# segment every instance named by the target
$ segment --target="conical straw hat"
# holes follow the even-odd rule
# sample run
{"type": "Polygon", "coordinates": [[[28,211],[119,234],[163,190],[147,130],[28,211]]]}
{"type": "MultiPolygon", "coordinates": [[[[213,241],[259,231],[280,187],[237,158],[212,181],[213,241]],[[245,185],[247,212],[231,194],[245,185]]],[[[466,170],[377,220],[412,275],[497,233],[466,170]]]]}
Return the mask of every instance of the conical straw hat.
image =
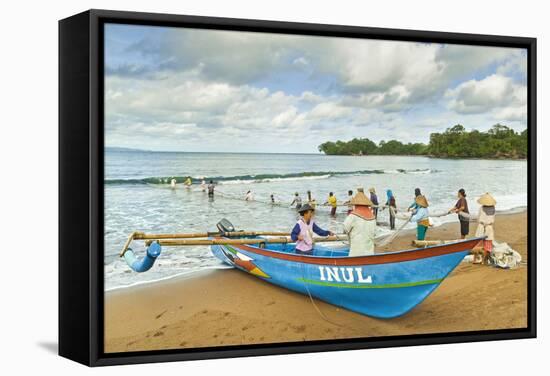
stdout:
{"type": "Polygon", "coordinates": [[[315,209],[314,207],[307,203],[304,205],[303,205],[297,210],[300,214],[305,212],[308,211],[314,211],[315,209]]]}
{"type": "Polygon", "coordinates": [[[373,204],[371,200],[363,193],[365,192],[358,192],[349,202],[353,205],[372,206],[373,204]]]}
{"type": "Polygon", "coordinates": [[[416,197],[415,202],[417,204],[425,208],[426,208],[429,206],[426,198],[424,195],[420,195],[416,197]]]}
{"type": "Polygon", "coordinates": [[[489,193],[485,193],[477,200],[480,205],[485,206],[494,206],[496,205],[496,201],[489,193]]]}

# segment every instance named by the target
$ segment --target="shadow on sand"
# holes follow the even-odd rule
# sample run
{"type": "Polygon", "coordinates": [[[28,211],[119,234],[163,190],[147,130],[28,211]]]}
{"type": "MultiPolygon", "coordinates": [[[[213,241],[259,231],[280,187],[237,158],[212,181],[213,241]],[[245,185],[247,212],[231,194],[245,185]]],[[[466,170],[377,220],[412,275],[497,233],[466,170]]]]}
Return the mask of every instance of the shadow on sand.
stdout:
{"type": "Polygon", "coordinates": [[[39,342],[38,341],[37,346],[43,349],[48,352],[53,353],[51,354],[57,355],[58,353],[58,343],[56,342],[39,342]]]}

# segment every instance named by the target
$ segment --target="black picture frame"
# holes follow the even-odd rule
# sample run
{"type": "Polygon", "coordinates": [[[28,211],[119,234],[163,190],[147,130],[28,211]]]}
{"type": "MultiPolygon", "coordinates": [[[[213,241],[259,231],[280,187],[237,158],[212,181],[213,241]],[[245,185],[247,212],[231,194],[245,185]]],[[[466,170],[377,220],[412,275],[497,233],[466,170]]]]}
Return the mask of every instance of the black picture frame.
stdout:
{"type": "Polygon", "coordinates": [[[536,337],[536,38],[346,26],[176,15],[100,10],[90,10],[59,21],[59,355],[90,366],[249,356],[421,345],[528,338],[536,337]],[[524,329],[500,330],[323,341],[155,351],[115,353],[103,353],[103,69],[103,27],[104,23],[115,23],[188,27],[196,28],[342,37],[526,48],[528,63],[528,316],[528,326],[524,329]]]}

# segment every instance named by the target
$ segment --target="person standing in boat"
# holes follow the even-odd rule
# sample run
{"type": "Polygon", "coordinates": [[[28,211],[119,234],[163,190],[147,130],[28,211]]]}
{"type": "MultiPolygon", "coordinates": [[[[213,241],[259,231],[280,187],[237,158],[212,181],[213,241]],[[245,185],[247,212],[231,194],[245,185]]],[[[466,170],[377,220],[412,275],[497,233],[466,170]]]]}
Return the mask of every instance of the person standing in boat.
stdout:
{"type": "Polygon", "coordinates": [[[378,210],[378,204],[379,206],[378,198],[376,194],[375,189],[376,188],[372,187],[370,188],[369,189],[370,196],[370,200],[372,203],[372,208],[374,216],[377,218],[378,210]]]}
{"type": "Polygon", "coordinates": [[[483,242],[483,256],[482,263],[487,264],[488,260],[493,248],[494,232],[493,226],[495,221],[496,209],[496,200],[488,193],[486,193],[480,197],[477,202],[481,205],[478,217],[478,226],[476,230],[475,236],[480,237],[485,236],[486,238],[483,242]]]}
{"type": "Polygon", "coordinates": [[[327,201],[323,204],[325,205],[329,205],[331,206],[331,210],[330,214],[331,216],[335,216],[336,215],[337,205],[337,199],[332,191],[331,193],[330,191],[327,201]]]}
{"type": "Polygon", "coordinates": [[[351,202],[351,201],[353,197],[353,192],[352,190],[348,190],[348,199],[344,204],[348,205],[347,206],[347,215],[349,215],[353,210],[354,206],[351,202]]]}
{"type": "Polygon", "coordinates": [[[393,230],[395,229],[395,216],[397,209],[395,197],[393,194],[392,190],[388,189],[386,192],[387,196],[387,200],[385,204],[385,206],[387,206],[389,210],[389,215],[390,229],[393,230]]]}
{"type": "Polygon", "coordinates": [[[208,192],[208,197],[210,198],[214,198],[214,195],[215,185],[213,181],[214,180],[210,180],[210,181],[207,188],[208,192]]]}
{"type": "Polygon", "coordinates": [[[248,190],[245,196],[245,201],[254,201],[254,197],[253,193],[249,190],[248,190]]]}
{"type": "Polygon", "coordinates": [[[321,228],[313,221],[314,212],[314,208],[307,203],[298,209],[300,216],[300,218],[292,230],[291,235],[292,241],[296,242],[296,254],[313,255],[314,242],[313,241],[314,234],[321,236],[326,236],[335,235],[330,231],[328,231],[321,228]]]}
{"type": "Polygon", "coordinates": [[[350,242],[350,248],[349,257],[361,256],[374,254],[374,241],[376,230],[376,220],[372,208],[373,203],[363,192],[359,192],[350,200],[353,206],[353,210],[346,218],[343,225],[343,230],[349,236],[350,242]]]}
{"type": "Polygon", "coordinates": [[[420,195],[415,198],[416,209],[414,209],[410,222],[417,222],[417,240],[425,240],[426,233],[428,228],[430,224],[429,219],[428,202],[424,195],[420,195]]]}
{"type": "Polygon", "coordinates": [[[461,213],[469,214],[468,203],[467,203],[465,190],[463,188],[459,189],[457,196],[459,198],[454,207],[449,210],[449,213],[457,213],[460,224],[461,239],[465,239],[469,232],[469,217],[463,216],[461,213]]]}
{"type": "Polygon", "coordinates": [[[417,209],[418,207],[417,203],[416,202],[416,198],[422,195],[420,188],[415,188],[414,195],[415,195],[415,199],[412,204],[408,207],[408,211],[413,211],[417,209]]]}
{"type": "Polygon", "coordinates": [[[293,201],[292,201],[290,205],[292,207],[294,204],[296,209],[297,210],[299,211],[302,206],[302,200],[298,192],[295,192],[295,196],[293,201]]]}

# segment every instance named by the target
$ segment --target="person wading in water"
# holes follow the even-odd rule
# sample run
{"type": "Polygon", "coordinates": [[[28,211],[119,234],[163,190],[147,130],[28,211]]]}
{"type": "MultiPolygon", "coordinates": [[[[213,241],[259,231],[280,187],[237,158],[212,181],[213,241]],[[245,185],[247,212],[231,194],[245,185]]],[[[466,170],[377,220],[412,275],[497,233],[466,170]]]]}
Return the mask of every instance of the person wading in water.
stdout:
{"type": "Polygon", "coordinates": [[[324,205],[328,205],[327,204],[331,206],[331,213],[330,211],[331,216],[335,216],[336,215],[337,205],[337,200],[333,193],[334,192],[330,192],[327,200],[324,204],[324,205]]]}
{"type": "Polygon", "coordinates": [[[291,203],[290,206],[292,207],[294,204],[296,209],[296,210],[300,211],[299,210],[302,206],[302,200],[298,192],[296,192],[295,195],[294,199],[291,203]]]}
{"type": "Polygon", "coordinates": [[[375,189],[376,188],[373,187],[369,188],[370,197],[370,201],[372,202],[372,208],[375,218],[377,218],[378,210],[379,201],[378,203],[378,197],[376,194],[375,189]]]}
{"type": "Polygon", "coordinates": [[[387,196],[387,200],[385,205],[388,207],[389,211],[390,230],[394,230],[395,228],[395,216],[397,209],[395,197],[393,194],[392,190],[388,189],[386,192],[387,196]]]}
{"type": "Polygon", "coordinates": [[[214,197],[214,193],[215,187],[213,180],[210,180],[210,181],[207,188],[208,190],[208,196],[209,198],[213,198],[214,197]]]}
{"type": "Polygon", "coordinates": [[[352,211],[354,206],[351,202],[351,201],[353,197],[353,192],[352,190],[348,190],[348,199],[344,204],[348,205],[347,206],[347,214],[349,215],[352,211]]]}

